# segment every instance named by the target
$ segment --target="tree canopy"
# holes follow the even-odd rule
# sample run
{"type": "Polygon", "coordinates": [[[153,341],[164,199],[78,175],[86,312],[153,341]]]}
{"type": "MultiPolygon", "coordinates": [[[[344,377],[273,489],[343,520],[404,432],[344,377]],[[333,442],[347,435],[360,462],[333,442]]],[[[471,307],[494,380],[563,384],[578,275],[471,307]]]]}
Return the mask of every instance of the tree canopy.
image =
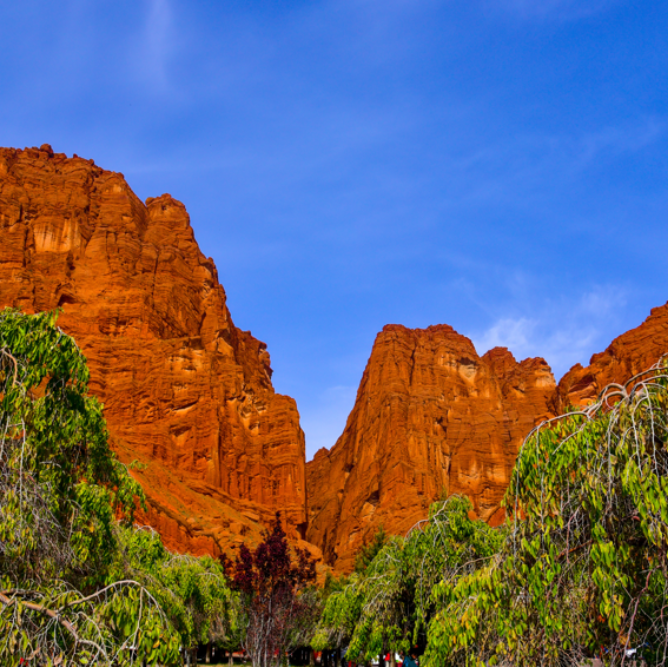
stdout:
{"type": "Polygon", "coordinates": [[[363,662],[381,653],[420,647],[422,666],[577,665],[599,654],[607,665],[623,665],[630,650],[639,649],[650,664],[666,664],[668,655],[668,371],[663,363],[621,385],[608,386],[596,403],[540,425],[527,437],[519,454],[505,498],[506,524],[496,529],[472,517],[470,500],[456,495],[433,504],[427,517],[402,537],[379,534],[360,554],[355,572],[337,581],[330,577],[322,598],[314,589],[315,567],[308,553],[290,547],[278,515],[255,550],[243,545],[234,563],[197,558],[169,553],[154,530],[132,527],[134,507],[144,499],[140,488],[112,452],[100,403],[88,395],[88,369],[76,343],[57,328],[55,312],[31,316],[9,309],[0,312],[0,663],[14,666],[27,659],[42,665],[123,665],[138,660],[168,665],[180,663],[179,646],[189,648],[206,641],[244,645],[257,667],[281,664],[290,648],[310,640],[315,649],[347,647],[347,658],[363,662]]]}
{"type": "Polygon", "coordinates": [[[44,665],[124,665],[139,659],[168,665],[180,663],[179,647],[222,633],[232,617],[225,612],[231,599],[220,565],[210,560],[169,555],[155,533],[132,529],[135,502],[143,503],[143,492],[111,450],[101,404],[88,394],[89,374],[84,357],[74,341],[56,327],[57,313],[26,315],[11,309],[0,310],[0,663],[11,666],[28,662],[44,665]]]}
{"type": "Polygon", "coordinates": [[[252,551],[243,543],[234,564],[226,560],[226,567],[230,573],[232,586],[240,595],[240,621],[243,629],[241,642],[250,657],[254,667],[267,667],[286,663],[289,650],[309,641],[319,610],[319,598],[312,586],[316,578],[315,562],[305,550],[290,548],[278,512],[263,541],[252,551]]]}
{"type": "Polygon", "coordinates": [[[668,376],[664,365],[659,365],[622,385],[610,385],[593,406],[572,412],[537,428],[523,444],[504,503],[510,514],[508,533],[499,551],[484,568],[451,583],[443,582],[434,589],[444,602],[430,624],[426,665],[495,663],[506,657],[515,665],[552,665],[575,664],[600,653],[610,665],[623,663],[629,650],[639,648],[653,664],[665,664],[668,653],[667,610],[668,594],[668,376]]]}
{"type": "Polygon", "coordinates": [[[574,410],[535,429],[523,443],[504,502],[508,521],[497,530],[470,518],[470,501],[456,496],[433,504],[428,518],[403,537],[391,537],[370,562],[339,585],[332,585],[313,644],[317,648],[347,646],[349,659],[366,660],[385,651],[403,650],[418,643],[425,667],[509,665],[580,665],[598,655],[609,665],[622,664],[634,649],[652,664],[665,664],[668,659],[668,398],[668,371],[663,363],[621,385],[610,385],[592,406],[574,410]]]}
{"type": "Polygon", "coordinates": [[[500,533],[483,522],[473,520],[468,516],[473,504],[466,498],[453,496],[432,505],[428,519],[419,523],[404,537],[392,537],[380,548],[364,570],[353,573],[343,586],[329,595],[313,645],[318,648],[348,646],[348,659],[364,661],[385,652],[408,651],[413,644],[424,644],[426,626],[439,602],[432,595],[432,588],[440,581],[452,579],[474,568],[479,561],[495,553],[500,543],[500,533]]]}

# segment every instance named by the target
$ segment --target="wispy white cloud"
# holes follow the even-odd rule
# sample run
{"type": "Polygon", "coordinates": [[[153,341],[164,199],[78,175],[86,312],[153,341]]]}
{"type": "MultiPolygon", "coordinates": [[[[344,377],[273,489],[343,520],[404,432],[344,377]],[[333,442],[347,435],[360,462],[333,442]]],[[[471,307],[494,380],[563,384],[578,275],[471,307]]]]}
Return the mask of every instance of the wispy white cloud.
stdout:
{"type": "Polygon", "coordinates": [[[160,89],[166,89],[169,83],[168,72],[168,64],[173,45],[173,13],[169,0],[148,0],[145,29],[143,37],[144,41],[141,63],[141,68],[145,77],[149,79],[154,87],[160,89]]]}
{"type": "Polygon", "coordinates": [[[565,300],[547,303],[529,315],[511,315],[498,318],[485,330],[471,337],[480,355],[494,347],[507,347],[518,360],[538,356],[546,358],[558,380],[575,363],[587,364],[591,354],[601,351],[611,341],[603,340],[603,331],[609,330],[611,320],[615,319],[619,311],[625,304],[628,295],[625,289],[611,285],[592,289],[579,296],[576,300],[565,300]]]}
{"type": "Polygon", "coordinates": [[[520,358],[528,356],[527,351],[532,347],[531,343],[537,324],[536,320],[524,317],[515,318],[511,317],[504,317],[494,322],[494,324],[473,340],[479,352],[484,352],[495,347],[506,347],[512,351],[520,358]]]}
{"type": "Polygon", "coordinates": [[[496,321],[493,325],[474,340],[475,347],[482,353],[494,347],[507,347],[518,360],[539,356],[547,360],[557,378],[561,377],[574,363],[586,363],[586,358],[599,332],[595,326],[578,322],[563,323],[560,328],[553,328],[544,321],[538,319],[506,317],[496,321]]]}

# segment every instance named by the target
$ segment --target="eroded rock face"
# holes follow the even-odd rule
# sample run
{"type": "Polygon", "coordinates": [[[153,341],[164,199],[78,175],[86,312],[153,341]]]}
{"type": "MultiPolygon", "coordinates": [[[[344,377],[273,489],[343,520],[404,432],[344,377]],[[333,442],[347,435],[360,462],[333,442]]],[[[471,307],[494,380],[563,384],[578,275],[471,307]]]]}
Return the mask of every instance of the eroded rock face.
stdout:
{"type": "Polygon", "coordinates": [[[91,391],[103,401],[114,448],[125,462],[137,460],[146,468],[134,471],[149,497],[148,521],[159,530],[170,548],[195,553],[216,553],[246,539],[254,541],[276,510],[281,510],[295,539],[306,527],[304,440],[294,399],[274,393],[267,346],[233,325],[213,261],[200,253],[184,205],[167,195],[140,202],[120,174],[102,170],[90,161],[53,153],[48,145],[38,149],[0,149],[0,307],[15,306],[29,313],[63,307],[59,325],[75,338],[87,356],[91,372],[91,391]]]}
{"type": "Polygon", "coordinates": [[[470,340],[446,325],[413,330],[397,325],[389,325],[378,335],[360,385],[356,401],[341,437],[330,451],[320,450],[307,466],[310,520],[307,538],[323,550],[326,561],[345,572],[352,568],[356,551],[371,538],[381,524],[388,533],[402,534],[427,514],[429,504],[442,494],[463,493],[472,498],[477,516],[493,522],[500,520],[499,503],[507,487],[516,456],[526,432],[550,414],[549,402],[555,391],[555,380],[547,363],[541,359],[528,359],[518,363],[506,348],[495,348],[480,358],[470,340]]]}
{"type": "Polygon", "coordinates": [[[339,571],[351,570],[356,552],[383,525],[387,532],[401,534],[426,515],[429,504],[443,493],[463,493],[472,498],[477,515],[495,524],[502,519],[499,507],[521,442],[534,425],[571,404],[589,403],[608,382],[621,382],[652,365],[668,348],[668,304],[654,310],[646,322],[616,339],[605,352],[593,356],[589,367],[574,366],[556,388],[550,369],[542,359],[515,360],[509,350],[497,348],[480,357],[469,340],[444,324],[417,331],[390,324],[378,336],[344,432],[330,452],[322,449],[308,465],[308,494],[304,467],[304,441],[294,400],[274,393],[266,345],[234,327],[213,262],[198,250],[184,205],[167,195],[141,203],[120,174],[104,171],[89,161],[54,153],[46,145],[40,149],[0,149],[0,307],[10,305],[31,312],[63,307],[59,325],[76,338],[90,361],[92,390],[103,402],[115,449],[126,463],[136,459],[143,465],[134,471],[147,493],[149,505],[145,518],[174,550],[215,554],[246,541],[254,542],[278,508],[287,519],[289,533],[296,539],[306,533],[308,496],[310,523],[307,536],[339,571]]]}
{"type": "Polygon", "coordinates": [[[639,326],[617,337],[604,352],[592,356],[589,366],[584,368],[578,363],[560,381],[554,408],[560,413],[569,405],[583,405],[596,400],[601,390],[610,383],[623,383],[636,374],[646,370],[658,361],[662,355],[668,353],[668,304],[651,309],[651,315],[639,326]]]}
{"type": "Polygon", "coordinates": [[[574,366],[556,386],[548,365],[541,359],[528,359],[518,363],[507,349],[496,348],[479,357],[470,341],[445,325],[415,331],[396,325],[385,327],[377,338],[344,432],[331,450],[320,450],[306,468],[310,513],[308,538],[324,551],[325,559],[339,571],[350,571],[358,548],[368,542],[381,524],[388,533],[404,534],[415,522],[426,517],[429,504],[442,493],[463,493],[472,499],[476,515],[495,524],[503,519],[500,505],[520,446],[535,424],[563,412],[568,405],[582,405],[595,400],[602,389],[611,382],[622,383],[653,365],[668,351],[668,304],[652,310],[644,324],[616,338],[604,352],[592,356],[589,367],[574,366]]]}

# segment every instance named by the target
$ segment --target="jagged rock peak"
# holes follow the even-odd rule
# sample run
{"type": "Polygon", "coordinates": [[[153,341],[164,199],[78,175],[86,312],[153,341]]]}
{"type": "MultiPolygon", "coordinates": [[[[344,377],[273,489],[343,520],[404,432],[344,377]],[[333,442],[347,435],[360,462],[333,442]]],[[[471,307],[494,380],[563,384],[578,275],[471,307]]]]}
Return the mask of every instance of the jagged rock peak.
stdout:
{"type": "Polygon", "coordinates": [[[519,446],[526,432],[549,413],[548,402],[557,386],[548,364],[540,358],[517,362],[509,351],[498,347],[479,357],[471,341],[446,324],[412,330],[400,325],[388,325],[378,334],[360,384],[357,399],[343,433],[331,451],[322,450],[306,465],[310,516],[308,538],[323,550],[327,561],[343,572],[351,570],[356,552],[382,526],[390,533],[400,534],[426,515],[429,504],[443,493],[463,493],[471,497],[478,515],[493,522],[500,520],[499,503],[505,491],[519,446]]]}
{"type": "Polygon", "coordinates": [[[668,304],[653,308],[649,316],[641,325],[624,333],[613,340],[606,350],[591,357],[589,366],[585,368],[577,363],[560,381],[555,403],[557,412],[561,412],[569,405],[582,405],[595,400],[602,389],[610,383],[624,383],[634,375],[647,369],[659,360],[664,354],[668,353],[668,304]]]}

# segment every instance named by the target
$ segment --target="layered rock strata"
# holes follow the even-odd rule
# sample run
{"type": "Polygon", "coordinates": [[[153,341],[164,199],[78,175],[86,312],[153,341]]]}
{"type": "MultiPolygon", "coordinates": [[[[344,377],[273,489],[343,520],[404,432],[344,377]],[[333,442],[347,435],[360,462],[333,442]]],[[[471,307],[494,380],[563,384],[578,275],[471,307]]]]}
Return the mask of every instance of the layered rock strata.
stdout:
{"type": "Polygon", "coordinates": [[[133,472],[142,483],[150,504],[145,518],[160,531],[169,547],[196,553],[216,553],[244,540],[255,540],[277,509],[282,511],[292,537],[302,537],[306,527],[304,440],[294,399],[274,393],[267,346],[233,325],[213,261],[199,252],[185,207],[168,194],[141,202],[120,174],[102,170],[89,160],[54,153],[47,144],[40,149],[0,149],[0,306],[15,306],[29,313],[62,307],[59,325],[76,339],[89,361],[92,392],[103,402],[114,448],[125,462],[136,460],[142,465],[133,472]]]}
{"type": "Polygon", "coordinates": [[[310,519],[307,539],[323,549],[325,560],[343,572],[351,570],[356,552],[382,525],[387,532],[400,535],[426,516],[429,504],[443,494],[461,493],[471,497],[477,515],[493,523],[500,520],[499,502],[505,491],[521,441],[531,428],[550,414],[550,404],[556,385],[548,364],[542,359],[526,359],[519,364],[506,348],[495,348],[480,358],[470,340],[445,324],[416,330],[390,324],[378,335],[360,385],[355,404],[341,437],[330,451],[321,449],[307,466],[310,519]]]}

